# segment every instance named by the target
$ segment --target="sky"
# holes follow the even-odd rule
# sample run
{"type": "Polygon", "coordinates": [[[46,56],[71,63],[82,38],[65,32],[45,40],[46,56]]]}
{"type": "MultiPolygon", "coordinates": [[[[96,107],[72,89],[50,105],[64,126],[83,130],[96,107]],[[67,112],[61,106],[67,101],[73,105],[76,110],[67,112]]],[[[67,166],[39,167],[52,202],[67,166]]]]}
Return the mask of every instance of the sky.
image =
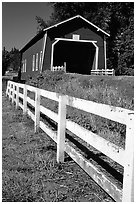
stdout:
{"type": "Polygon", "coordinates": [[[2,47],[5,47],[9,51],[14,47],[17,49],[21,49],[28,41],[36,35],[37,31],[37,27],[38,25],[36,20],[35,19],[36,15],[41,17],[45,20],[49,20],[50,16],[53,11],[52,7],[46,2],[2,2],[2,47]]]}

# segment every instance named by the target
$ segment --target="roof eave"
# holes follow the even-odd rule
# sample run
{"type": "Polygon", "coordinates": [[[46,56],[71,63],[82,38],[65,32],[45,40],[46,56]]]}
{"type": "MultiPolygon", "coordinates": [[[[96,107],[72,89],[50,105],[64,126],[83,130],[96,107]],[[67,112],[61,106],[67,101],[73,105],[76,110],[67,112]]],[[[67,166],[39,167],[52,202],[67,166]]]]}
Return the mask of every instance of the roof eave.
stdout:
{"type": "Polygon", "coordinates": [[[22,50],[25,49],[25,48],[30,42],[31,44],[31,40],[32,41],[37,38],[38,38],[40,34],[44,33],[46,31],[42,30],[44,31],[41,31],[41,33],[39,33],[29,40],[19,51],[20,52],[24,51],[22,50]]]}
{"type": "Polygon", "coordinates": [[[54,27],[56,27],[67,22],[72,20],[76,18],[81,18],[83,20],[97,29],[97,31],[100,31],[109,37],[111,35],[109,34],[100,28],[89,21],[83,17],[79,15],[77,15],[75,16],[63,21],[49,27],[44,29],[43,31],[46,31],[54,27]]]}
{"type": "Polygon", "coordinates": [[[109,34],[94,24],[89,21],[83,17],[79,15],[81,19],[82,19],[87,22],[87,23],[91,25],[97,29],[97,31],[100,31],[109,37],[110,37],[110,34],[109,34]]]}
{"type": "MultiPolygon", "coordinates": [[[[86,22],[90,25],[91,25],[97,29],[97,31],[100,31],[104,34],[109,37],[111,35],[109,34],[100,28],[89,21],[83,17],[79,15],[77,15],[68,19],[58,23],[47,28],[43,29],[42,33],[47,31],[50,30],[50,29],[58,26],[72,20],[76,18],[80,18],[86,22]]],[[[32,38],[28,41],[29,42],[25,44],[19,51],[20,52],[24,51],[22,50],[25,49],[25,48],[33,39],[38,37],[40,35],[36,35],[36,36],[32,38]]]]}

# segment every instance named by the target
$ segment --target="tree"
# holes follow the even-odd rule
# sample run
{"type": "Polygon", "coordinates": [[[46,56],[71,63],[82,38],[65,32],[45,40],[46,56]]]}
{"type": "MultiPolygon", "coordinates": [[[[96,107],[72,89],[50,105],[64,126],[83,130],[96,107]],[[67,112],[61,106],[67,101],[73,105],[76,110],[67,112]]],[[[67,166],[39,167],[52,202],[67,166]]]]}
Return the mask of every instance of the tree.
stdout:
{"type": "Polygon", "coordinates": [[[20,66],[20,54],[19,50],[14,47],[14,49],[13,47],[9,53],[5,48],[5,46],[2,51],[2,75],[6,74],[5,73],[9,68],[9,67],[13,69],[13,70],[17,72],[20,66]]]}
{"type": "Polygon", "coordinates": [[[118,52],[118,66],[116,70],[117,75],[134,75],[134,12],[133,7],[129,7],[129,5],[128,4],[129,11],[129,15],[127,15],[126,21],[124,18],[124,26],[122,26],[116,36],[115,40],[115,44],[114,51],[118,52]]]}
{"type": "Polygon", "coordinates": [[[10,56],[9,52],[4,48],[6,47],[3,47],[2,54],[2,76],[4,76],[6,71],[7,71],[8,68],[10,64],[10,56]]]}
{"type": "Polygon", "coordinates": [[[10,67],[13,68],[14,71],[18,71],[20,64],[20,54],[19,50],[14,47],[14,49],[13,47],[11,51],[10,52],[10,67]]]}
{"type": "Polygon", "coordinates": [[[133,69],[132,71],[134,64],[133,58],[134,48],[134,34],[133,36],[134,28],[134,4],[132,3],[127,2],[125,3],[110,3],[111,11],[111,17],[109,27],[110,36],[108,46],[108,66],[116,70],[115,71],[116,75],[133,75],[133,69]]]}
{"type": "Polygon", "coordinates": [[[47,22],[40,17],[38,16],[36,16],[36,20],[38,24],[37,29],[37,33],[39,33],[45,28],[49,26],[49,22],[47,22]]]}

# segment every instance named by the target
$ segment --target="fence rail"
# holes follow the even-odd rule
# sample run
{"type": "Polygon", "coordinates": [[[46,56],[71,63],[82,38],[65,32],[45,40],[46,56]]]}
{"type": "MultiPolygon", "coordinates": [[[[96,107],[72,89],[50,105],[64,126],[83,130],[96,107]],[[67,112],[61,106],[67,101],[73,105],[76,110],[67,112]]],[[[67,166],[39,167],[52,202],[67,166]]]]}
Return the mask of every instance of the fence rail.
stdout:
{"type": "Polygon", "coordinates": [[[91,74],[94,75],[109,75],[114,76],[115,74],[115,70],[113,69],[100,69],[102,70],[99,69],[97,70],[91,70],[91,74]]]}
{"type": "Polygon", "coordinates": [[[64,151],[82,168],[95,180],[114,200],[118,202],[134,202],[134,149],[133,145],[134,141],[134,113],[133,111],[121,108],[93,102],[73,97],[67,96],[37,88],[24,84],[17,83],[10,81],[8,81],[6,92],[6,94],[16,105],[16,109],[19,105],[22,109],[24,114],[28,114],[34,122],[34,130],[35,132],[40,128],[48,135],[57,143],[57,162],[64,162],[64,151]],[[126,125],[126,139],[125,150],[94,133],[82,127],[76,123],[66,119],[67,106],[69,106],[103,117],[126,125]],[[105,155],[110,158],[124,167],[123,182],[123,188],[119,189],[116,185],[110,181],[111,180],[95,166],[86,159],[69,144],[65,139],[65,134],[67,130],[68,130],[86,142],[105,155]],[[40,103],[41,96],[58,102],[59,106],[58,114],[42,106],[40,103]],[[40,113],[42,113],[53,120],[58,123],[58,128],[57,132],[52,130],[40,120],[40,113]],[[35,100],[31,99],[27,94],[28,91],[35,93],[35,100]],[[36,109],[33,114],[26,104],[29,103],[36,109]],[[23,93],[19,93],[19,88],[23,88],[23,93]],[[19,102],[19,96],[23,101],[23,103],[19,102]]]}

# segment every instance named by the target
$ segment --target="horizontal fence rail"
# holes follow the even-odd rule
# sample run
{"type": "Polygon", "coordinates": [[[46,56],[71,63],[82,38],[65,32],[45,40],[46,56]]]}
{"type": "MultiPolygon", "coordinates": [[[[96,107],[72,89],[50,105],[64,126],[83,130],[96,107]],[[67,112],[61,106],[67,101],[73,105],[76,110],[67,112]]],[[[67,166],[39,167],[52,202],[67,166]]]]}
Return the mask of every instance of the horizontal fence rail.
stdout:
{"type": "Polygon", "coordinates": [[[95,182],[99,184],[115,201],[120,202],[134,202],[134,143],[134,111],[129,110],[118,107],[111,106],[73,97],[67,95],[63,95],[53,92],[48,91],[24,84],[16,83],[12,81],[8,81],[7,85],[6,94],[16,105],[16,108],[20,106],[24,114],[28,114],[34,122],[34,130],[35,132],[40,128],[48,135],[57,143],[57,162],[64,162],[64,152],[66,152],[87,174],[93,178],[95,182]],[[120,147],[92,132],[82,127],[76,123],[66,119],[67,106],[69,106],[101,117],[106,118],[125,125],[126,129],[126,134],[125,149],[120,147]],[[74,134],[93,147],[100,152],[119,164],[124,167],[123,180],[123,188],[121,189],[117,187],[117,185],[110,181],[110,179],[95,166],[89,161],[66,141],[65,136],[67,130],[74,134]],[[44,97],[54,101],[58,102],[58,114],[46,108],[40,104],[41,97],[44,97]],[[45,115],[52,120],[56,122],[58,127],[57,131],[54,131],[45,124],[44,122],[40,121],[40,113],[45,115]],[[34,99],[30,98],[27,93],[29,91],[34,93],[34,99]],[[30,104],[34,107],[35,111],[33,113],[29,108],[28,104],[30,104]],[[20,88],[22,88],[24,92],[20,93],[20,88]],[[23,102],[21,103],[18,98],[21,98],[23,102]]]}
{"type": "Polygon", "coordinates": [[[113,69],[100,69],[102,70],[98,69],[96,70],[91,70],[91,74],[94,75],[109,75],[114,76],[115,74],[115,70],[113,69]]]}

